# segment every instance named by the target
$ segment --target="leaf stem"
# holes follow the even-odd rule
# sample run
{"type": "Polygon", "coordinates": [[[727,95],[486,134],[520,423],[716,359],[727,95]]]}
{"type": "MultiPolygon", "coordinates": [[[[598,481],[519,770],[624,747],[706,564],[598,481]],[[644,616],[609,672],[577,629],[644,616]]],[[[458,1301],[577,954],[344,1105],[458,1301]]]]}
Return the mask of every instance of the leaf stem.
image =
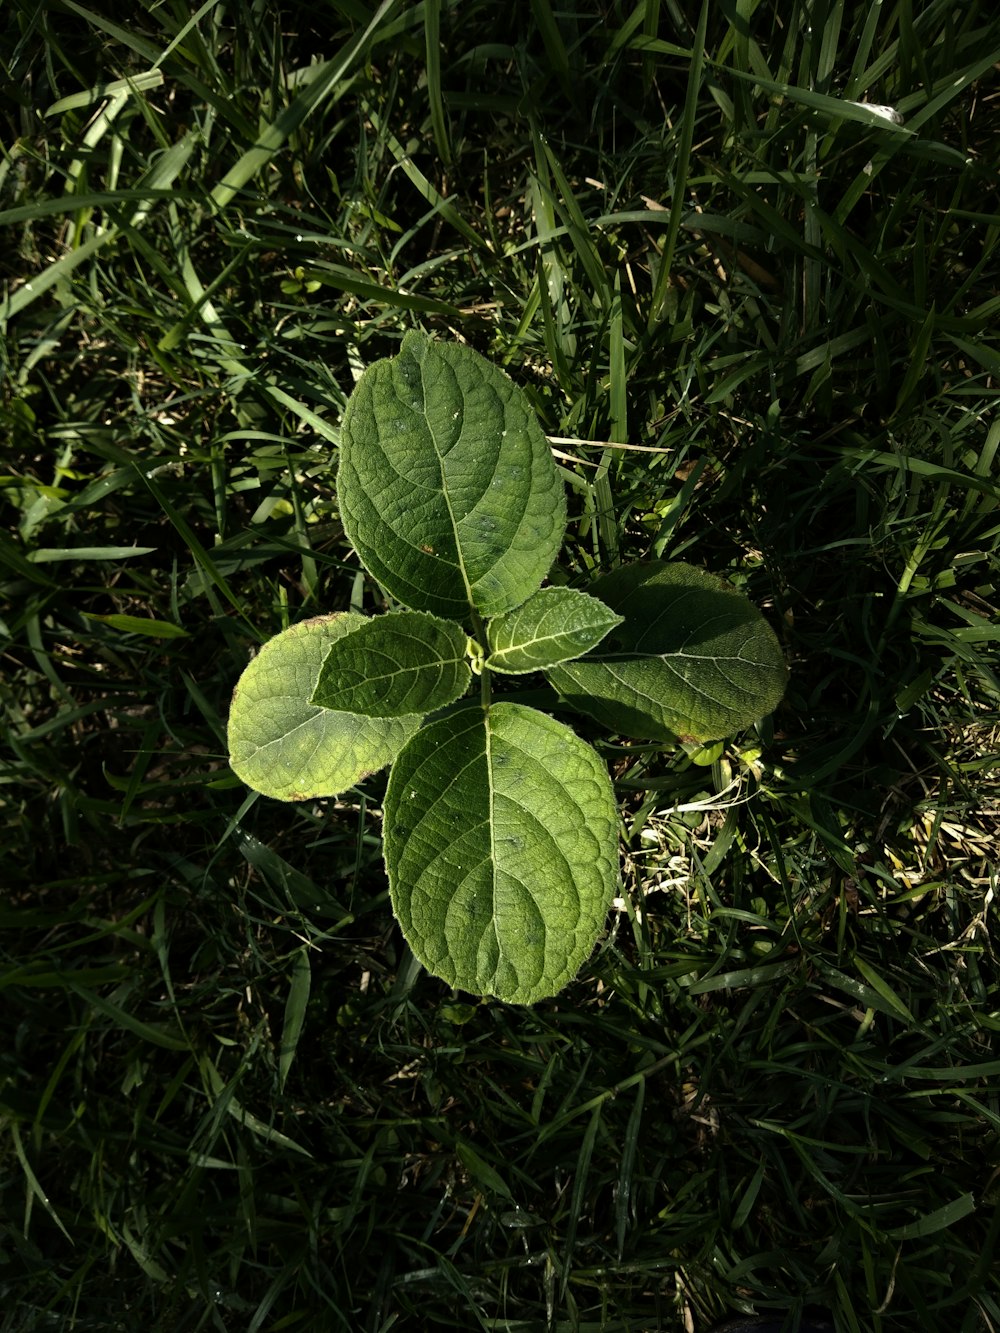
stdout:
{"type": "MultiPolygon", "coordinates": [[[[484,660],[488,657],[488,641],[483,620],[474,606],[471,610],[471,618],[475,637],[480,647],[484,660]]],[[[481,691],[481,700],[484,713],[488,714],[491,702],[491,687],[489,667],[485,665],[480,673],[481,691]]]]}

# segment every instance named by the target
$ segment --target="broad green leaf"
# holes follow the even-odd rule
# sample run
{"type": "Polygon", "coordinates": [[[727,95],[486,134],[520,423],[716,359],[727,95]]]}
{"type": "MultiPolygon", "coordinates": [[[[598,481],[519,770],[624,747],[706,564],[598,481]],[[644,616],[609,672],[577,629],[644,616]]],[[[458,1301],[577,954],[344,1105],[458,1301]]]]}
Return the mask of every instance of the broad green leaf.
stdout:
{"type": "Polygon", "coordinates": [[[405,335],[398,356],[372,364],[353,390],[343,421],[337,486],[341,514],[347,534],[369,572],[404,605],[465,622],[473,609],[485,618],[510,610],[528,598],[543,581],[559,549],[566,522],[565,496],[551,453],[525,394],[499,369],[462,344],[436,342],[412,330],[405,335]]]}
{"type": "Polygon", "coordinates": [[[623,567],[593,584],[592,592],[625,619],[592,656],[549,669],[547,677],[563,698],[613,731],[640,738],[706,742],[728,737],[773,711],[783,696],[787,675],[780,644],[766,620],[741,592],[717,577],[683,563],[652,561],[623,567]]]}
{"type": "Polygon", "coordinates": [[[427,969],[457,988],[525,1005],[556,993],[572,979],[592,950],[618,886],[617,809],[607,771],[595,751],[564,725],[525,706],[499,703],[485,712],[477,706],[462,709],[423,728],[404,748],[393,765],[386,794],[384,844],[393,910],[414,953],[427,969]]]}
{"type": "Polygon", "coordinates": [[[597,645],[622,619],[597,598],[569,588],[546,587],[539,590],[517,609],[491,621],[487,628],[487,637],[490,650],[488,665],[491,670],[508,674],[531,672],[581,656],[597,645]]]}
{"type": "Polygon", "coordinates": [[[468,689],[472,674],[468,658],[469,639],[459,625],[422,612],[400,611],[364,621],[359,628],[339,639],[326,654],[311,701],[320,707],[373,717],[397,717],[415,714],[424,715],[456,700],[468,689]]]}
{"type": "Polygon", "coordinates": [[[228,726],[229,761],[236,774],[249,786],[267,796],[288,801],[338,794],[390,763],[419,725],[419,717],[373,718],[318,707],[310,702],[324,658],[333,644],[366,622],[363,616],[347,613],[303,621],[269,640],[244,671],[234,691],[228,726]]]}

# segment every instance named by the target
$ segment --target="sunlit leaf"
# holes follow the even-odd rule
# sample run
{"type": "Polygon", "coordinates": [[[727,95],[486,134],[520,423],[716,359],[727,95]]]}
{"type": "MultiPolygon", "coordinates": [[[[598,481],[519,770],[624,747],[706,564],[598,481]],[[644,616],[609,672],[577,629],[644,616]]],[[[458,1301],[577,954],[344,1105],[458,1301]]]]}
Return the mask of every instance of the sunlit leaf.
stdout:
{"type": "Polygon", "coordinates": [[[597,645],[622,620],[605,603],[582,592],[567,588],[547,587],[539,590],[519,607],[503,616],[493,619],[488,626],[489,668],[505,674],[531,672],[581,656],[597,645]]]}
{"type": "Polygon", "coordinates": [[[787,674],[780,643],[765,619],[741,592],[713,575],[683,563],[650,561],[624,567],[592,584],[592,593],[625,618],[591,656],[548,669],[548,678],[564,699],[617,733],[643,738],[707,742],[730,736],[773,711],[784,695],[787,674]]]}
{"type": "Polygon", "coordinates": [[[420,717],[376,718],[322,708],[310,702],[325,656],[333,644],[365,623],[365,617],[349,613],[302,621],[268,641],[244,671],[234,691],[228,726],[230,765],[245,783],[265,795],[289,801],[340,793],[390,763],[419,725],[420,717]]]}
{"type": "Polygon", "coordinates": [[[418,960],[454,987],[524,1005],[556,993],[573,978],[594,947],[619,882],[616,803],[603,760],[565,725],[529,708],[500,702],[486,712],[472,705],[426,726],[406,746],[393,765],[385,800],[385,854],[394,911],[418,960]]]}
{"type": "Polygon", "coordinates": [[[327,652],[311,702],[325,708],[374,717],[398,717],[413,714],[426,714],[458,699],[468,687],[472,674],[468,658],[468,638],[460,626],[425,613],[400,610],[364,622],[353,632],[339,639],[327,652]]]}
{"type": "Polygon", "coordinates": [[[566,522],[565,496],[547,443],[526,395],[499,369],[462,344],[436,342],[413,330],[405,335],[398,356],[372,364],[353,390],[343,421],[337,488],[345,530],[366,567],[387,590],[406,606],[466,622],[472,609],[486,618],[514,608],[539,587],[558,552],[566,522]]]}

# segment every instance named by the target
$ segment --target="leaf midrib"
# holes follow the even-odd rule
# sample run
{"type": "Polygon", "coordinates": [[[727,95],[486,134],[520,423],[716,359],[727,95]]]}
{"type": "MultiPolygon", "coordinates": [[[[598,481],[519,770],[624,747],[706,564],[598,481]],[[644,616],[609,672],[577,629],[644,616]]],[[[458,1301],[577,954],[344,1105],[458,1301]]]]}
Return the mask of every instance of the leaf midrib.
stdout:
{"type": "MultiPolygon", "coordinates": [[[[639,687],[615,673],[608,659],[598,659],[620,685],[641,699],[646,700],[664,712],[668,711],[677,716],[681,715],[674,704],[665,702],[657,695],[639,687]]],[[[660,655],[666,667],[689,689],[716,707],[731,712],[735,709],[732,701],[717,698],[696,682],[689,680],[681,674],[673,664],[660,655]]],[[[726,677],[727,681],[738,694],[755,697],[755,692],[744,687],[726,677]]],[[[633,655],[647,661],[654,656],[650,654],[633,655]]],[[[745,659],[723,659],[743,662],[745,665],[745,659]]],[[[570,663],[567,668],[571,669],[576,664],[570,663]]],[[[708,659],[716,661],[721,659],[708,659]]]]}
{"type": "Polygon", "coordinates": [[[499,975],[500,967],[503,960],[503,949],[496,908],[496,870],[497,864],[495,834],[496,825],[494,804],[495,798],[495,788],[493,770],[492,744],[493,736],[489,710],[484,715],[485,750],[488,793],[488,801],[487,810],[490,852],[491,914],[491,925],[497,944],[497,959],[495,975],[499,975]]]}
{"type": "Polygon", "coordinates": [[[546,634],[537,634],[532,638],[519,641],[498,649],[491,655],[502,658],[517,653],[526,652],[537,644],[553,643],[562,640],[571,640],[574,635],[583,632],[579,629],[559,630],[546,634]]]}
{"type": "MultiPolygon", "coordinates": [[[[467,571],[457,522],[448,487],[443,456],[426,410],[426,396],[425,383],[422,365],[418,362],[418,369],[421,397],[421,411],[433,449],[438,460],[441,480],[441,493],[445,502],[452,528],[457,558],[457,567],[462,576],[467,602],[470,608],[475,608],[472,586],[467,571]]],[[[459,433],[460,438],[465,425],[465,399],[460,386],[458,386],[458,396],[462,418],[462,428],[459,433]]]]}

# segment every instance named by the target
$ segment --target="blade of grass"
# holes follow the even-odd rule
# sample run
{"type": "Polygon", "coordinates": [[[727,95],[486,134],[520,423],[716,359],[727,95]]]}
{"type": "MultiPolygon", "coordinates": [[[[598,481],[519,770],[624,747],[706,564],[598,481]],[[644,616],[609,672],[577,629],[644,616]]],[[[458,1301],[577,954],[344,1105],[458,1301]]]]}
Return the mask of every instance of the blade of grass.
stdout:
{"type": "MultiPolygon", "coordinates": [[[[0,310],[0,331],[4,330],[10,320],[21,313],[57,284],[65,280],[77,268],[118,237],[121,229],[118,225],[112,225],[61,257],[8,296],[0,310]]],[[[147,216],[154,202],[169,188],[188,162],[195,148],[198,135],[191,130],[151,166],[134,189],[128,192],[129,198],[143,200],[129,217],[128,225],[134,227],[147,216]],[[152,193],[145,192],[143,185],[148,186],[152,193]]],[[[76,208],[79,201],[66,201],[65,209],[76,208]]]]}
{"type": "Polygon", "coordinates": [[[284,1013],[279,1058],[279,1086],[283,1090],[287,1080],[304,1025],[311,984],[311,967],[307,948],[303,947],[295,956],[284,1013]]]}
{"type": "Polygon", "coordinates": [[[893,1240],[910,1240],[932,1235],[949,1228],[975,1211],[976,1204],[972,1193],[966,1193],[957,1197],[942,1207],[924,1215],[911,1223],[894,1229],[887,1234],[893,1240]]]}
{"type": "Polygon", "coordinates": [[[562,1268],[561,1299],[565,1296],[574,1267],[573,1258],[578,1225],[582,1214],[589,1181],[591,1163],[602,1116],[602,1105],[596,1105],[593,1110],[581,1142],[574,1175],[565,1234],[565,1247],[562,1268]]]}
{"type": "MultiPolygon", "coordinates": [[[[72,1238],[51,1203],[40,1183],[27,1158],[16,1121],[10,1121],[9,1128],[16,1155],[26,1180],[30,1199],[35,1197],[68,1241],[72,1244],[72,1238]]],[[[26,1208],[24,1234],[27,1235],[30,1213],[30,1204],[26,1208]]]]}
{"type": "Polygon", "coordinates": [[[380,26],[397,6],[397,0],[383,0],[366,26],[340,55],[327,61],[312,77],[307,86],[281,114],[258,134],[253,147],[245,152],[212,190],[210,198],[216,208],[225,209],[282,147],[293,133],[300,128],[315,109],[332,94],[369,43],[380,26]]]}
{"type": "MultiPolygon", "coordinates": [[[[623,332],[620,275],[616,274],[608,326],[610,437],[612,442],[626,444],[629,436],[624,337],[623,332]]],[[[592,482],[596,520],[601,554],[607,567],[614,568],[620,562],[619,529],[609,477],[614,450],[605,448],[592,482]]]]}
{"type": "Polygon", "coordinates": [[[441,0],[425,0],[424,15],[425,56],[429,107],[432,130],[441,161],[447,168],[452,162],[452,153],[441,83],[441,0]]]}
{"type": "Polygon", "coordinates": [[[629,1223],[635,1183],[633,1177],[642,1123],[646,1084],[642,1082],[637,1085],[635,1101],[626,1128],[622,1152],[615,1203],[616,1221],[616,1237],[618,1260],[622,1260],[629,1223]]]}
{"type": "Polygon", "coordinates": [[[658,264],[649,311],[649,326],[652,330],[665,316],[665,297],[670,282],[677,239],[683,214],[687,206],[688,176],[705,61],[705,45],[710,6],[707,0],[702,0],[698,22],[693,41],[692,53],[673,175],[669,220],[666,234],[659,252],[658,264]]]}
{"type": "Polygon", "coordinates": [[[368,106],[367,111],[375,130],[384,135],[387,146],[407,177],[435,212],[466,240],[477,252],[487,255],[492,253],[488,242],[479,231],[472,227],[437,189],[412,160],[412,156],[386,126],[374,107],[368,106]]]}

